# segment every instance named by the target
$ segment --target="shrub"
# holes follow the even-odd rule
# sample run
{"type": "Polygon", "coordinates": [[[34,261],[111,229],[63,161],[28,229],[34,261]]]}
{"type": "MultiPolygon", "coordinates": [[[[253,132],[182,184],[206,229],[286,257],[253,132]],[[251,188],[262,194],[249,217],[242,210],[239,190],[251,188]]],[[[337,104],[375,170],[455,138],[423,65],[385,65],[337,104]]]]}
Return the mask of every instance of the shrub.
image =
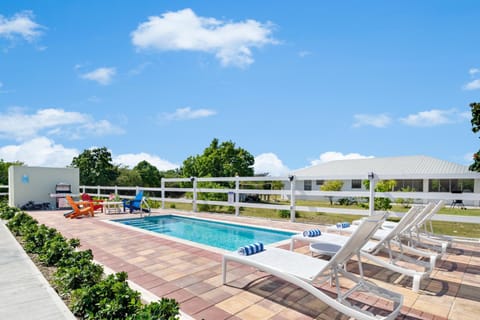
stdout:
{"type": "Polygon", "coordinates": [[[15,207],[11,207],[6,204],[5,202],[1,202],[0,205],[0,218],[5,220],[9,220],[13,218],[14,217],[16,213],[21,212],[21,210],[15,207]]]}
{"type": "MultiPolygon", "coordinates": [[[[290,210],[285,210],[285,209],[283,210],[278,210],[278,214],[280,218],[287,219],[291,218],[290,217],[290,210]]],[[[295,218],[299,218],[300,217],[298,212],[296,210],[295,212],[295,218]]]]}
{"type": "Polygon", "coordinates": [[[104,279],[92,286],[78,289],[73,291],[71,305],[71,309],[75,315],[85,318],[106,319],[125,319],[132,318],[141,308],[140,294],[129,287],[127,281],[127,275],[124,271],[113,275],[109,275],[104,279]]]}
{"type": "Polygon", "coordinates": [[[170,208],[175,209],[176,208],[176,204],[175,203],[171,203],[170,206],[170,208]]]}
{"type": "Polygon", "coordinates": [[[53,238],[58,232],[53,228],[49,228],[42,224],[42,225],[38,226],[38,224],[30,224],[28,232],[26,229],[23,235],[23,240],[25,241],[24,246],[25,250],[30,253],[41,253],[45,244],[47,240],[53,238]]]}
{"type": "Polygon", "coordinates": [[[69,295],[70,292],[76,289],[92,286],[101,280],[103,273],[103,267],[97,264],[92,261],[93,257],[92,251],[89,249],[84,251],[74,251],[69,257],[62,259],[60,263],[61,265],[54,274],[54,282],[57,288],[62,295],[69,295]]]}
{"type": "Polygon", "coordinates": [[[27,231],[31,224],[37,224],[38,222],[25,212],[19,212],[12,218],[11,218],[7,224],[7,227],[17,236],[22,235],[22,228],[27,231]]]}
{"type": "Polygon", "coordinates": [[[150,304],[144,305],[134,317],[133,319],[138,320],[163,319],[161,320],[174,320],[178,319],[179,310],[179,306],[177,301],[173,299],[166,298],[162,298],[159,302],[151,302],[150,304]]]}
{"type": "Polygon", "coordinates": [[[61,234],[57,233],[54,236],[46,241],[39,256],[40,261],[48,266],[52,266],[56,265],[63,259],[68,256],[72,255],[74,249],[61,234]]]}

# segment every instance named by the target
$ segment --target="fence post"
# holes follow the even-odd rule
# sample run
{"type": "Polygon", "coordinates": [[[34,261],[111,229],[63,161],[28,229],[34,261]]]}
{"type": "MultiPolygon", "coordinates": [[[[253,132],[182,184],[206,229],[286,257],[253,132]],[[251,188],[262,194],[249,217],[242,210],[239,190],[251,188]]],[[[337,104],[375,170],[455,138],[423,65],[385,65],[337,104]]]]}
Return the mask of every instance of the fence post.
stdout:
{"type": "Polygon", "coordinates": [[[97,198],[101,197],[100,196],[100,187],[101,186],[97,185],[97,198]]]}
{"type": "Polygon", "coordinates": [[[369,199],[369,215],[371,216],[374,214],[375,210],[374,206],[375,194],[375,176],[374,172],[369,172],[368,174],[370,194],[369,199]]]}
{"type": "Polygon", "coordinates": [[[235,188],[235,216],[239,216],[239,193],[240,179],[238,175],[236,175],[235,188]]]}
{"type": "Polygon", "coordinates": [[[295,198],[295,177],[296,176],[292,175],[288,177],[290,181],[290,220],[291,222],[295,222],[295,211],[296,213],[295,206],[296,201],[295,198]]]}
{"type": "Polygon", "coordinates": [[[197,212],[197,181],[195,177],[191,177],[190,179],[193,184],[193,193],[192,210],[193,212],[197,212]]]}
{"type": "Polygon", "coordinates": [[[161,180],[161,193],[162,209],[165,209],[165,182],[163,178],[161,180]]]}

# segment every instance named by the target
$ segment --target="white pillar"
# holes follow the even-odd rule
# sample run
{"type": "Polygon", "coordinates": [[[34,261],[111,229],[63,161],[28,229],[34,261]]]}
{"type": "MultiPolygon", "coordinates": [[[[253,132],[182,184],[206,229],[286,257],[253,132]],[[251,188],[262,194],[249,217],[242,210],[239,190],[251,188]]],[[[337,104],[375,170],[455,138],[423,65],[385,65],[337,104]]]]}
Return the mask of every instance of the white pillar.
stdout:
{"type": "Polygon", "coordinates": [[[192,177],[190,178],[193,184],[193,193],[192,210],[193,212],[197,212],[197,181],[195,177],[192,177]]]}
{"type": "Polygon", "coordinates": [[[165,209],[165,182],[163,178],[161,180],[161,193],[162,209],[165,209]]]}
{"type": "Polygon", "coordinates": [[[289,176],[290,184],[290,220],[291,222],[295,222],[295,198],[295,176],[293,175],[291,176],[289,176]]]}
{"type": "Polygon", "coordinates": [[[370,189],[369,208],[369,214],[370,216],[373,215],[375,211],[374,207],[375,193],[375,174],[372,172],[371,171],[368,175],[370,189]]]}
{"type": "Polygon", "coordinates": [[[239,216],[239,191],[240,179],[238,175],[236,176],[235,187],[235,216],[239,216]]]}

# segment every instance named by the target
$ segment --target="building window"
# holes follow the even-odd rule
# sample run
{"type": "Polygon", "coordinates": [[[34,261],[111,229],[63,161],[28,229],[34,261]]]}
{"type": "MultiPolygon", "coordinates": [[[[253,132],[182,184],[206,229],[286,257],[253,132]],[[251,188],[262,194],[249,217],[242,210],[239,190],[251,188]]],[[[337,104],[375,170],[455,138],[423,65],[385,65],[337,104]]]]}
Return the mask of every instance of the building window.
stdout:
{"type": "Polygon", "coordinates": [[[358,179],[353,179],[355,180],[351,180],[351,188],[354,189],[361,189],[362,185],[362,180],[358,179]]]}
{"type": "Polygon", "coordinates": [[[423,180],[419,179],[407,179],[403,180],[396,180],[396,184],[394,188],[394,191],[404,191],[419,192],[423,192],[423,180]]]}
{"type": "Polygon", "coordinates": [[[323,185],[324,184],[324,180],[316,180],[316,185],[319,186],[323,185]]]}
{"type": "Polygon", "coordinates": [[[474,180],[472,179],[429,179],[429,192],[473,192],[474,180]]]}
{"type": "Polygon", "coordinates": [[[311,191],[312,189],[312,181],[310,180],[304,180],[304,191],[311,191]]]}

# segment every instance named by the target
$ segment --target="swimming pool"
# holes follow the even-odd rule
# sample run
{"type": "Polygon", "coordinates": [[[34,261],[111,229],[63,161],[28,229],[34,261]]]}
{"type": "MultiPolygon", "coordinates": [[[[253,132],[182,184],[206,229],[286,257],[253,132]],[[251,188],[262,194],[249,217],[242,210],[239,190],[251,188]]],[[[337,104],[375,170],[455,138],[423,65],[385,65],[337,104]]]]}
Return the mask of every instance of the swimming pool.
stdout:
{"type": "Polygon", "coordinates": [[[165,215],[163,216],[153,216],[141,218],[114,220],[117,222],[130,226],[194,242],[227,250],[235,250],[242,246],[256,242],[261,242],[266,245],[288,239],[296,233],[291,232],[261,228],[207,220],[171,215],[165,215]]]}

